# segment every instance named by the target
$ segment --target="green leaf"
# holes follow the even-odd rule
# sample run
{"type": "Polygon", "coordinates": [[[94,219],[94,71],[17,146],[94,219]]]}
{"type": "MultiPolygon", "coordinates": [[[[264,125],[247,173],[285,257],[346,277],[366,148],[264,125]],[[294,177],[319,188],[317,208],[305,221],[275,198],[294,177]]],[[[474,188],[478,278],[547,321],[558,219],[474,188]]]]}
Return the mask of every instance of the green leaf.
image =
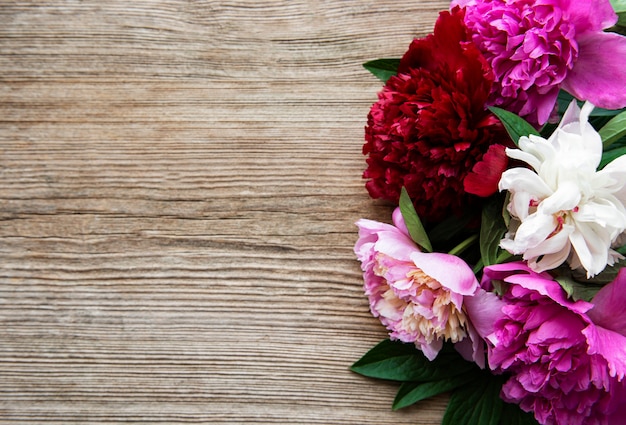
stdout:
{"type": "Polygon", "coordinates": [[[431,243],[411,200],[406,189],[402,186],[399,204],[400,210],[410,235],[414,242],[420,246],[424,251],[429,252],[433,251],[431,243]]]}
{"type": "Polygon", "coordinates": [[[495,197],[483,207],[480,234],[480,250],[483,266],[487,266],[495,264],[507,257],[501,257],[502,251],[499,245],[507,229],[502,213],[502,207],[503,201],[501,197],[495,197]]]}
{"type": "Polygon", "coordinates": [[[617,25],[607,29],[606,31],[616,33],[622,35],[626,35],[626,14],[620,14],[622,15],[618,15],[618,21],[617,25]]]}
{"type": "Polygon", "coordinates": [[[471,371],[466,373],[452,377],[440,380],[427,382],[406,382],[401,385],[392,406],[393,410],[397,410],[413,404],[417,402],[460,387],[472,381],[477,375],[477,371],[471,371]]]}
{"type": "Polygon", "coordinates": [[[610,0],[610,2],[616,14],[620,14],[621,13],[626,12],[626,0],[610,0]]]}
{"type": "Polygon", "coordinates": [[[396,75],[400,63],[400,59],[385,58],[387,59],[379,59],[367,62],[362,66],[370,72],[384,83],[392,76],[396,75]]]}
{"type": "Polygon", "coordinates": [[[602,139],[604,148],[606,148],[625,135],[626,135],[626,111],[620,113],[614,117],[605,125],[598,131],[602,139]]]}
{"type": "Polygon", "coordinates": [[[513,141],[517,145],[520,138],[524,136],[534,135],[539,136],[539,132],[529,123],[522,118],[513,113],[497,107],[489,107],[490,111],[499,118],[513,141]]]}
{"type": "Polygon", "coordinates": [[[580,300],[591,301],[593,298],[602,287],[598,285],[588,284],[584,284],[573,279],[567,276],[559,276],[554,278],[565,291],[569,297],[576,301],[580,300]]]}
{"type": "Polygon", "coordinates": [[[522,411],[519,405],[508,403],[504,403],[502,412],[502,416],[503,420],[501,422],[502,425],[538,425],[537,421],[534,417],[532,413],[522,411]]]}
{"type": "Polygon", "coordinates": [[[446,343],[435,360],[430,361],[413,345],[387,339],[375,346],[350,367],[353,372],[372,378],[406,382],[407,381],[419,381],[423,382],[443,379],[464,373],[478,367],[474,364],[466,361],[450,346],[446,343]]]}
{"type": "Polygon", "coordinates": [[[462,217],[458,217],[453,215],[448,217],[436,225],[428,232],[431,241],[435,246],[437,243],[442,244],[450,241],[462,232],[467,229],[467,225],[475,218],[469,214],[462,217]]]}
{"type": "Polygon", "coordinates": [[[507,379],[501,375],[493,375],[485,371],[477,377],[470,383],[457,389],[452,393],[442,421],[442,425],[500,425],[500,422],[505,404],[499,396],[503,382],[507,379]]]}
{"type": "MultiPolygon", "coordinates": [[[[589,279],[586,276],[585,272],[582,269],[570,271],[572,278],[577,281],[585,284],[600,285],[605,285],[613,281],[617,276],[621,268],[626,265],[626,261],[623,260],[616,263],[612,266],[608,266],[601,272],[595,276],[589,279]]],[[[618,251],[623,250],[623,247],[617,250],[618,251]]]]}

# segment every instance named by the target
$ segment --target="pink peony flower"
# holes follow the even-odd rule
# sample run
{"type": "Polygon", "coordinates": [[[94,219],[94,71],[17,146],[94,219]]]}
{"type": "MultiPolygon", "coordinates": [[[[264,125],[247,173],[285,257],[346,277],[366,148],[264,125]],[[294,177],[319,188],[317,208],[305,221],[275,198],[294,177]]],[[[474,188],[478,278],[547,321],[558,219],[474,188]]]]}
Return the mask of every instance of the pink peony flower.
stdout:
{"type": "Polygon", "coordinates": [[[470,267],[458,257],[446,254],[421,252],[408,235],[400,212],[397,208],[394,214],[395,226],[364,219],[358,220],[359,238],[355,246],[355,252],[362,265],[365,292],[369,299],[372,314],[380,319],[390,332],[390,338],[413,344],[431,360],[435,358],[442,347],[444,339],[458,344],[457,349],[469,360],[473,359],[479,366],[484,367],[484,353],[481,339],[468,321],[463,306],[464,297],[472,296],[478,289],[479,285],[470,267]]]}
{"type": "Polygon", "coordinates": [[[541,125],[547,121],[554,107],[559,89],[562,88],[581,100],[588,100],[596,106],[612,109],[626,107],[626,93],[623,89],[626,85],[626,37],[602,31],[615,24],[617,19],[609,0],[592,0],[584,1],[562,0],[453,0],[451,6],[462,6],[466,8],[465,22],[472,34],[472,39],[483,53],[493,69],[496,79],[489,102],[519,114],[531,122],[541,125]]]}
{"type": "Polygon", "coordinates": [[[560,286],[548,273],[535,273],[525,263],[515,262],[485,267],[482,287],[491,291],[494,282],[505,282],[505,290],[501,300],[490,305],[467,305],[468,314],[481,335],[488,341],[488,361],[493,370],[513,374],[502,388],[502,396],[506,401],[518,403],[523,410],[533,412],[540,424],[560,424],[567,425],[608,424],[615,425],[623,423],[620,408],[626,401],[626,390],[624,378],[626,371],[626,323],[623,318],[626,302],[626,270],[621,270],[616,280],[602,289],[590,303],[568,299],[560,286]]]}

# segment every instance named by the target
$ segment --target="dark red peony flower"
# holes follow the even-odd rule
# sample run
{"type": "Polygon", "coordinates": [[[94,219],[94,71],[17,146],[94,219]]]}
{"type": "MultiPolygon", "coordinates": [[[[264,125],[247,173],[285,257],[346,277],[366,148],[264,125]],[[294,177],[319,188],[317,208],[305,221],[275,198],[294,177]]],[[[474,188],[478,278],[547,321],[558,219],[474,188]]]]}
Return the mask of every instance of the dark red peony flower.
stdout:
{"type": "Polygon", "coordinates": [[[366,187],[372,197],[398,202],[401,188],[405,186],[420,216],[426,221],[439,221],[451,214],[459,215],[478,204],[479,198],[475,195],[486,196],[495,192],[502,168],[489,178],[484,187],[477,187],[475,179],[464,189],[464,181],[477,163],[483,160],[483,164],[474,174],[485,174],[485,167],[503,167],[499,156],[482,158],[493,144],[509,144],[510,140],[498,119],[486,109],[485,105],[490,93],[494,78],[489,65],[469,38],[463,19],[464,10],[456,8],[451,12],[441,12],[433,33],[425,38],[414,40],[401,60],[397,75],[389,79],[369,113],[363,150],[368,166],[363,175],[367,180],[366,187]]]}

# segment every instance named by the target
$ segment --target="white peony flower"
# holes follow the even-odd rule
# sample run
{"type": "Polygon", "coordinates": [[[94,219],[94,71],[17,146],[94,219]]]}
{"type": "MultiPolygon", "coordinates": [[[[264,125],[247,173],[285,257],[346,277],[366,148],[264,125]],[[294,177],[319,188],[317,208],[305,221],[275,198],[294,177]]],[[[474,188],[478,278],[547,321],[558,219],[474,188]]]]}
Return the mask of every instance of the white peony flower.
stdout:
{"type": "Polygon", "coordinates": [[[512,227],[501,242],[501,247],[516,255],[522,254],[532,268],[538,272],[553,269],[567,261],[572,268],[584,267],[589,278],[601,272],[607,264],[611,265],[623,256],[611,249],[616,239],[626,230],[626,156],[619,157],[598,171],[602,153],[602,138],[587,121],[594,106],[587,102],[581,109],[572,101],[556,131],[547,140],[538,136],[521,137],[519,141],[519,149],[507,149],[507,156],[527,163],[531,168],[514,168],[503,172],[498,189],[510,191],[510,201],[508,209],[513,218],[512,227]]]}

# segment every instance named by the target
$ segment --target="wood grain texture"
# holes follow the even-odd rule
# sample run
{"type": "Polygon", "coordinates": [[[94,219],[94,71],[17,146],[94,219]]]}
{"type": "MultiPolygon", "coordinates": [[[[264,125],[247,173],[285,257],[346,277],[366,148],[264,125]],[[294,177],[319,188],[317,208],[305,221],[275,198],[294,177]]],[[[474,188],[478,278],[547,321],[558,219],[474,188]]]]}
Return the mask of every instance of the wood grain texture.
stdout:
{"type": "Polygon", "coordinates": [[[0,423],[395,424],[438,424],[447,400],[443,396],[397,413],[390,409],[397,385],[365,379],[347,368],[386,333],[369,313],[358,265],[351,250],[357,235],[354,222],[361,217],[389,221],[390,205],[370,200],[359,177],[365,166],[361,151],[365,116],[381,85],[359,65],[369,59],[400,56],[413,37],[430,31],[445,1],[174,1],[76,0],[0,1],[0,423]]]}

